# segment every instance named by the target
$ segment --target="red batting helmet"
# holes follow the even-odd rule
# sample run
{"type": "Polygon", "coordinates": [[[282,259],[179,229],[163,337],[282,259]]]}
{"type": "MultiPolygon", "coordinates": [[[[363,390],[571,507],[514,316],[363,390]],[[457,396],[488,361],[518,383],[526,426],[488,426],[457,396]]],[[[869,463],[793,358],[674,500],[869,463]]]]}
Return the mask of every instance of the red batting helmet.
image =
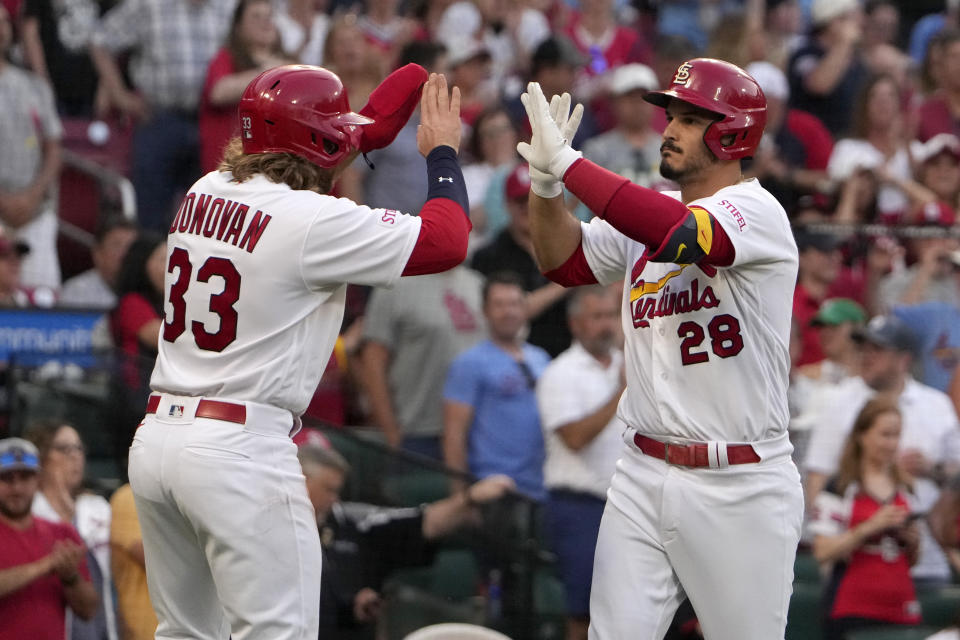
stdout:
{"type": "Polygon", "coordinates": [[[335,74],[323,68],[305,65],[285,65],[263,72],[248,85],[241,98],[238,110],[241,137],[244,153],[293,153],[321,167],[332,168],[358,146],[360,138],[359,125],[370,124],[373,120],[351,111],[345,87],[335,74]]]}
{"type": "Polygon", "coordinates": [[[649,92],[644,96],[648,102],[665,108],[672,97],[719,115],[719,119],[707,127],[703,137],[705,144],[720,160],[731,160],[752,156],[760,142],[766,119],[766,99],[760,87],[755,80],[739,67],[724,61],[707,58],[697,58],[685,62],[679,66],[670,87],[662,91],[649,92]],[[733,140],[725,145],[720,141],[727,136],[733,136],[733,140]]]}

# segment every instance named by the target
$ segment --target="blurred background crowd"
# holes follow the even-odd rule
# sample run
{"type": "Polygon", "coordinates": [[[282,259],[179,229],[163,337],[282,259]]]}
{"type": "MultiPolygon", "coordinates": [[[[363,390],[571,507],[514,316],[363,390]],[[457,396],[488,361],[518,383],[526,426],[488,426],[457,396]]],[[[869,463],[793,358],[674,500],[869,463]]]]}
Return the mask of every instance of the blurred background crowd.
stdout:
{"type": "MultiPolygon", "coordinates": [[[[467,263],[447,273],[404,279],[391,291],[351,287],[342,334],[306,416],[305,457],[328,559],[353,548],[330,572],[341,578],[326,637],[400,637],[382,621],[392,613],[382,588],[398,564],[431,565],[467,550],[467,567],[446,584],[422,573],[406,582],[439,596],[430,621],[457,617],[442,603],[482,597],[483,610],[471,617],[522,638],[585,638],[593,547],[608,481],[622,444],[615,412],[622,382],[622,288],[563,289],[542,277],[534,262],[527,221],[528,174],[514,147],[530,133],[519,95],[528,81],[538,81],[547,95],[568,91],[587,111],[573,146],[597,163],[651,189],[672,188],[658,173],[663,113],[642,100],[644,92],[669,85],[680,62],[700,55],[725,59],[748,70],[768,99],[768,123],[760,148],[742,170],[776,195],[792,222],[800,258],[791,346],[791,436],[805,485],[809,521],[799,555],[789,638],[856,638],[856,628],[875,624],[922,632],[948,624],[960,606],[960,421],[960,0],[824,0],[1,0],[0,15],[0,329],[6,383],[0,397],[0,436],[27,437],[0,447],[0,538],[25,494],[38,518],[74,524],[87,548],[78,561],[64,542],[42,567],[52,589],[89,578],[99,594],[97,613],[58,604],[63,623],[47,637],[152,638],[132,501],[125,482],[124,452],[142,413],[164,308],[165,233],[185,192],[202,173],[216,169],[224,146],[236,132],[236,106],[245,85],[264,69],[291,63],[321,65],[339,74],[357,111],[388,72],[413,61],[461,88],[464,141],[460,151],[473,226],[467,263]],[[90,313],[92,359],[76,362],[10,336],[48,313],[90,313]],[[528,564],[513,562],[489,543],[506,530],[528,564]],[[435,542],[465,528],[483,534],[438,552],[435,542]],[[425,473],[437,480],[427,491],[399,492],[425,473]],[[89,382],[80,402],[56,384],[89,382]],[[546,608],[557,624],[516,620],[546,608]],[[398,525],[377,535],[371,521],[398,525]]],[[[392,145],[357,160],[335,187],[335,194],[371,206],[417,212],[425,201],[424,163],[416,148],[416,113],[392,145]]],[[[36,596],[27,584],[0,594],[0,613],[36,596]]],[[[681,611],[671,637],[699,637],[694,612],[681,611]]],[[[28,638],[0,614],[0,640],[28,638]]],[[[592,214],[568,195],[568,205],[585,221],[592,214]]]]}

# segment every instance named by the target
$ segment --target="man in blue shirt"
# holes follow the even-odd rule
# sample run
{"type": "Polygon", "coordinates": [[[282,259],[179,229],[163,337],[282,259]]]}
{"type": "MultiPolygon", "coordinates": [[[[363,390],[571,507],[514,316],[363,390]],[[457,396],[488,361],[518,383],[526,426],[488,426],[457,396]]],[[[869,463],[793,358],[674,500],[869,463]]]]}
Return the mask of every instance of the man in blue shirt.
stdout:
{"type": "Polygon", "coordinates": [[[444,391],[444,461],[450,468],[467,471],[480,479],[500,472],[513,478],[519,491],[538,501],[545,498],[543,478],[544,445],[535,393],[536,382],[551,358],[544,350],[524,341],[526,327],[525,294],[521,282],[515,274],[504,273],[490,275],[483,289],[483,309],[490,337],[458,356],[450,365],[444,391]]]}
{"type": "Polygon", "coordinates": [[[892,313],[905,322],[918,337],[918,349],[917,354],[923,374],[919,378],[923,383],[945,392],[960,361],[960,308],[948,303],[933,301],[913,305],[893,307],[892,313]]]}

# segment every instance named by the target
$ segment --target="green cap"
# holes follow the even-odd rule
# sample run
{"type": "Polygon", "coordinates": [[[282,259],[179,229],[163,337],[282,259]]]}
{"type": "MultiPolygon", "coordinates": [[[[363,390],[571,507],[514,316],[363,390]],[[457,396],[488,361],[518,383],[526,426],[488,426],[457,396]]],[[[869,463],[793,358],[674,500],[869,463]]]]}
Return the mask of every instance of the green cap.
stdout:
{"type": "Polygon", "coordinates": [[[853,300],[845,298],[832,298],[824,301],[810,324],[816,326],[833,326],[848,322],[860,325],[866,321],[867,317],[863,308],[853,300]]]}

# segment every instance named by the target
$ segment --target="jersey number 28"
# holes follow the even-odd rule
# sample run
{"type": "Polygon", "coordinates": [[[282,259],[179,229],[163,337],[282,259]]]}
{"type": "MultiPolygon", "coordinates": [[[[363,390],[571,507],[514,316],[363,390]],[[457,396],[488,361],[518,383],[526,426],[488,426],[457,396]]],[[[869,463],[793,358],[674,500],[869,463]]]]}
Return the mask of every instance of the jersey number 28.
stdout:
{"type": "MultiPolygon", "coordinates": [[[[721,314],[712,318],[707,326],[712,352],[719,357],[726,358],[737,355],[743,348],[744,344],[740,331],[739,321],[734,317],[728,314],[721,314]]],[[[698,322],[686,321],[678,326],[677,335],[682,338],[681,347],[681,361],[684,366],[709,361],[709,354],[705,351],[697,350],[705,338],[704,328],[698,322]]]]}
{"type": "MultiPolygon", "coordinates": [[[[229,259],[218,257],[208,257],[197,271],[197,281],[207,283],[213,277],[221,278],[224,284],[222,292],[210,295],[209,310],[220,318],[219,328],[214,332],[208,332],[204,323],[194,320],[191,324],[191,330],[197,347],[203,350],[220,352],[236,339],[238,315],[234,305],[239,298],[241,275],[229,259]]],[[[162,336],[165,341],[174,342],[186,329],[186,303],[185,294],[191,282],[193,267],[186,250],[177,246],[171,254],[167,267],[167,272],[172,274],[177,269],[177,278],[171,287],[169,299],[173,312],[172,320],[164,322],[162,336]]]]}

